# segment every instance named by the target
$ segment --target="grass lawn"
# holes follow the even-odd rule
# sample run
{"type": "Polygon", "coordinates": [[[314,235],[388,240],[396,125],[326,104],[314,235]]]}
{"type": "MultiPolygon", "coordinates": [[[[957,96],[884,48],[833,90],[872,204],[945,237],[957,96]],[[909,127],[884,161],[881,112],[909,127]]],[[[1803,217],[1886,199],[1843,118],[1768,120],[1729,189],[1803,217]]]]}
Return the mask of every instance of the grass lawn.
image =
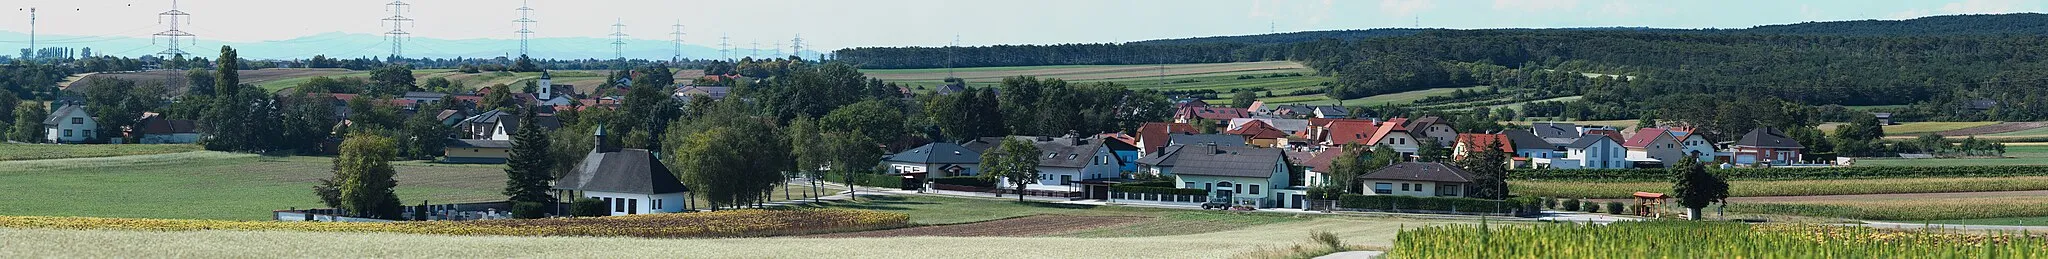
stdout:
{"type": "MultiPolygon", "coordinates": [[[[186,152],[182,153],[115,157],[41,160],[0,162],[0,188],[15,193],[0,199],[0,215],[61,216],[249,220],[268,220],[270,211],[294,208],[324,207],[310,189],[318,180],[332,176],[330,157],[261,157],[253,155],[212,152],[186,152]]],[[[504,175],[500,167],[422,166],[396,166],[398,186],[396,190],[401,200],[409,204],[424,202],[436,203],[501,200],[504,175]]]]}
{"type": "MultiPolygon", "coordinates": [[[[769,202],[782,201],[794,199],[799,200],[808,199],[813,197],[828,196],[837,194],[846,189],[829,186],[822,186],[814,190],[822,190],[822,195],[811,193],[814,189],[806,185],[781,185],[772,190],[769,196],[769,202]],[[784,195],[787,190],[787,196],[784,195]]],[[[702,199],[689,199],[690,204],[689,208],[704,208],[710,204],[702,199]]],[[[498,168],[503,168],[501,164],[498,168]]]]}
{"type": "MultiPolygon", "coordinates": [[[[1731,197],[1828,195],[1907,193],[2007,191],[2048,190],[2048,176],[2027,176],[2021,177],[1920,178],[1817,180],[1761,181],[1730,181],[1731,197]]],[[[1511,193],[1521,196],[1573,198],[1627,198],[1635,191],[1670,193],[1672,182],[1587,182],[1565,181],[1515,181],[1510,183],[1511,193]]]]}
{"type": "Polygon", "coordinates": [[[43,144],[18,144],[0,143],[0,161],[75,158],[120,156],[173,153],[198,151],[202,148],[196,145],[172,144],[153,145],[149,144],[95,145],[65,145],[43,144]]]}
{"type": "Polygon", "coordinates": [[[1993,125],[2001,122],[1913,122],[1903,123],[1899,125],[1891,125],[1883,126],[1884,133],[1889,136],[1906,136],[1960,129],[1975,127],[1993,125]]]}

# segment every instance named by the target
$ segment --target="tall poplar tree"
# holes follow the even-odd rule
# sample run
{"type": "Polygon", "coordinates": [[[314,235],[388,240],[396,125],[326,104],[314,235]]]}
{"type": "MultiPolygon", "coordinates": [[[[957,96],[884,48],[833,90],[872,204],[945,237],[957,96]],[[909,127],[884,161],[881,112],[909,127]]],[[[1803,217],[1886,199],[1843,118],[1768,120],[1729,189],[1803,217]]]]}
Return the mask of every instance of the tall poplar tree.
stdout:
{"type": "MultiPolygon", "coordinates": [[[[508,201],[519,203],[524,202],[550,204],[554,202],[554,197],[547,194],[551,187],[547,183],[552,179],[552,171],[555,162],[550,155],[550,140],[535,122],[536,113],[531,107],[520,111],[519,131],[514,134],[513,145],[505,171],[508,177],[503,194],[508,196],[508,201]]],[[[601,125],[598,133],[602,134],[601,125]]]]}

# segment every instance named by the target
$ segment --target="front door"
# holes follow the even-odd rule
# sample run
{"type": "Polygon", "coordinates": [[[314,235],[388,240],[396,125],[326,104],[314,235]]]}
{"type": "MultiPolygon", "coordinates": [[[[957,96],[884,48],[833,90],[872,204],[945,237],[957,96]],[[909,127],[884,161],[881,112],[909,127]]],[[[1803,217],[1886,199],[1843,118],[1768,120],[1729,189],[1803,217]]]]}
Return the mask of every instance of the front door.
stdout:
{"type": "Polygon", "coordinates": [[[1291,196],[1291,200],[1289,201],[1290,207],[1297,209],[1305,209],[1304,205],[1305,195],[1295,194],[1291,196]]]}

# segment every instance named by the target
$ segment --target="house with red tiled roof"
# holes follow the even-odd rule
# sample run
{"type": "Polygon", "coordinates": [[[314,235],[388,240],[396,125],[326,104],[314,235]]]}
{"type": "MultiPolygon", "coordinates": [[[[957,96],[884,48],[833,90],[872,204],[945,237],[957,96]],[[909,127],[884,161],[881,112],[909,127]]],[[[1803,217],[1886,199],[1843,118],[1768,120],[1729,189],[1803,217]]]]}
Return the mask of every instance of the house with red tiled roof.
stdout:
{"type": "Polygon", "coordinates": [[[1458,134],[1452,152],[1453,159],[1463,159],[1468,156],[1483,153],[1485,148],[1495,143],[1499,143],[1501,151],[1510,157],[1505,165],[1510,168],[1523,168],[1531,161],[1529,157],[1522,156],[1517,153],[1518,148],[1510,136],[1506,134],[1469,134],[1458,134]]]}
{"type": "Polygon", "coordinates": [[[1419,149],[1419,144],[1417,140],[1404,125],[1409,121],[1405,118],[1394,118],[1380,123],[1378,128],[1370,139],[1372,142],[1367,144],[1377,146],[1384,145],[1400,153],[1405,157],[1414,155],[1419,149]]]}
{"type": "Polygon", "coordinates": [[[1304,167],[1304,186],[1309,187],[1317,187],[1332,184],[1328,176],[1333,169],[1333,165],[1337,157],[1342,156],[1346,150],[1340,146],[1338,147],[1325,148],[1315,152],[1307,159],[1301,160],[1300,165],[1304,167]]]}
{"type": "Polygon", "coordinates": [[[1188,107],[1177,110],[1175,117],[1177,122],[1182,123],[1192,123],[1198,119],[1207,119],[1217,124],[1212,126],[1223,126],[1234,119],[1251,117],[1250,112],[1242,108],[1210,107],[1188,107]]]}
{"type": "Polygon", "coordinates": [[[1660,162],[1667,167],[1675,164],[1685,156],[1684,148],[1679,142],[1677,138],[1670,133],[1669,129],[1660,127],[1639,129],[1635,135],[1622,142],[1622,146],[1627,149],[1627,158],[1633,161],[1648,161],[1652,160],[1660,162]]]}
{"type": "Polygon", "coordinates": [[[1279,148],[1287,145],[1286,138],[1290,135],[1285,132],[1280,130],[1265,122],[1260,120],[1252,120],[1237,128],[1231,129],[1225,132],[1227,134],[1243,136],[1247,144],[1251,146],[1269,148],[1279,148]]]}
{"type": "Polygon", "coordinates": [[[1136,145],[1139,149],[1140,155],[1150,154],[1156,152],[1171,143],[1171,136],[1175,134],[1184,134],[1199,133],[1199,131],[1191,125],[1184,123],[1171,123],[1154,122],[1143,124],[1139,127],[1136,145]]]}
{"type": "Polygon", "coordinates": [[[1373,142],[1373,134],[1378,131],[1378,124],[1371,121],[1361,120],[1339,120],[1335,121],[1331,121],[1319,130],[1320,134],[1318,138],[1323,146],[1330,147],[1337,147],[1349,144],[1371,145],[1373,142]]]}

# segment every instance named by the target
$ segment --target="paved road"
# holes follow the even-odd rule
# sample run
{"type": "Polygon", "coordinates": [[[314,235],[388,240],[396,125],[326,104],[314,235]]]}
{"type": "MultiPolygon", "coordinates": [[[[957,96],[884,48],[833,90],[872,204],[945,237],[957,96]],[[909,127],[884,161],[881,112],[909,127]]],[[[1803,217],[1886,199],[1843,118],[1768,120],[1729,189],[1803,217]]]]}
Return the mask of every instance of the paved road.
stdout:
{"type": "Polygon", "coordinates": [[[1951,198],[1984,198],[2007,197],[2048,197],[2048,190],[2039,190],[2035,191],[2010,191],[1988,192],[1961,192],[1939,193],[1915,193],[1881,194],[1839,195],[1799,196],[1729,197],[1730,202],[1742,203],[1747,202],[1788,202],[1811,201],[1856,200],[1860,201],[1877,200],[1920,199],[1951,198]]]}
{"type": "Polygon", "coordinates": [[[1345,252],[1341,252],[1317,257],[1314,259],[1367,259],[1379,257],[1383,252],[1377,251],[1349,251],[1345,252]]]}

